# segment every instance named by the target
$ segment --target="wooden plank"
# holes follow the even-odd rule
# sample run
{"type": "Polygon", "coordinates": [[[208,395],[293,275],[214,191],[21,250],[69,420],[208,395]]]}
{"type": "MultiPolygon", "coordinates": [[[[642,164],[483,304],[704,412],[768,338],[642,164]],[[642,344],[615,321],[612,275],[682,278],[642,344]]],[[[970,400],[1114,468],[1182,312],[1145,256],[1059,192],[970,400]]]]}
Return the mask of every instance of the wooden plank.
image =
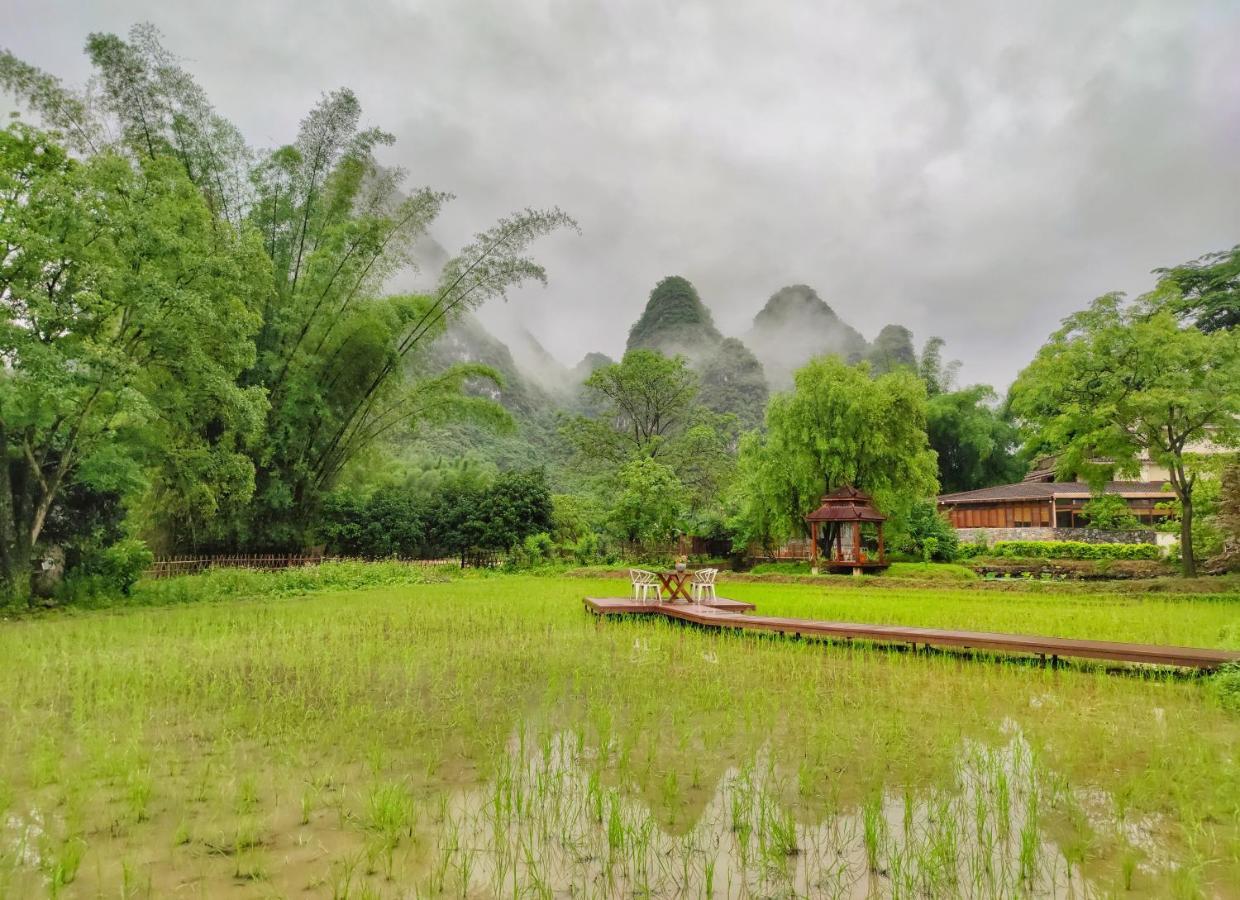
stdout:
{"type": "Polygon", "coordinates": [[[811,620],[743,614],[745,608],[753,609],[752,605],[733,602],[735,606],[688,604],[641,604],[636,601],[586,598],[586,607],[600,615],[628,613],[655,614],[700,625],[740,630],[772,632],[822,638],[860,639],[873,642],[969,649],[1058,657],[1090,659],[1207,669],[1240,660],[1240,651],[1091,640],[1045,636],[811,620]]]}
{"type": "MultiPolygon", "coordinates": [[[[685,603],[673,604],[651,602],[647,603],[631,598],[587,598],[583,601],[589,610],[600,615],[657,614],[664,607],[672,606],[682,608],[690,605],[685,603]]],[[[743,612],[755,609],[753,604],[725,598],[717,598],[702,608],[723,611],[743,612]]]]}

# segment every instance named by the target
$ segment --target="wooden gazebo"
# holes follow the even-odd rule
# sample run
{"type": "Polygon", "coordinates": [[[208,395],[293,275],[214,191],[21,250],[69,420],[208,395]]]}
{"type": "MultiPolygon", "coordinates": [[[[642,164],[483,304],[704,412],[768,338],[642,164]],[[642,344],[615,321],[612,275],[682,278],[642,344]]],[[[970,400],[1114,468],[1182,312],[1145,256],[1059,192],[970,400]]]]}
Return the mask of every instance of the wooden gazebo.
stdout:
{"type": "Polygon", "coordinates": [[[831,571],[851,570],[857,576],[867,569],[872,570],[886,568],[883,528],[885,517],[873,505],[870,496],[850,486],[843,486],[823,497],[820,506],[805,517],[811,528],[811,566],[816,574],[822,566],[831,571]],[[863,534],[863,528],[870,533],[863,534]]]}

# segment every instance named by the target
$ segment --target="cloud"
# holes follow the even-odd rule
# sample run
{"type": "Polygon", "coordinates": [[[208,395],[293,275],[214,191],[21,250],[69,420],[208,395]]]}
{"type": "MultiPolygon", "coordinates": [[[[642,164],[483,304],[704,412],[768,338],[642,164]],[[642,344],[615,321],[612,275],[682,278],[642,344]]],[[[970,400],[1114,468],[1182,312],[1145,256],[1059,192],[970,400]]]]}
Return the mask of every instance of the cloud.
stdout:
{"type": "Polygon", "coordinates": [[[389,160],[407,167],[413,180],[457,193],[435,236],[450,248],[513,207],[558,204],[579,218],[584,234],[554,237],[538,248],[552,281],[511,297],[521,322],[570,366],[590,349],[617,354],[656,280],[670,273],[690,277],[726,333],[742,334],[766,298],[784,284],[809,283],[849,322],[871,337],[887,322],[905,323],[920,339],[940,333],[969,380],[1006,384],[1062,317],[1108,289],[1143,290],[1151,269],[1240,242],[1240,66],[1232,50],[1240,37],[1240,8],[1228,0],[1171,4],[1156,0],[1021,3],[980,0],[959,4],[786,2],[583,3],[573,0],[306,3],[59,2],[10,0],[4,43],[20,55],[73,81],[87,72],[79,49],[88,30],[124,31],[135,21],[154,21],[217,103],[258,145],[283,143],[320,93],[345,83],[357,91],[369,121],[397,133],[389,160]]]}

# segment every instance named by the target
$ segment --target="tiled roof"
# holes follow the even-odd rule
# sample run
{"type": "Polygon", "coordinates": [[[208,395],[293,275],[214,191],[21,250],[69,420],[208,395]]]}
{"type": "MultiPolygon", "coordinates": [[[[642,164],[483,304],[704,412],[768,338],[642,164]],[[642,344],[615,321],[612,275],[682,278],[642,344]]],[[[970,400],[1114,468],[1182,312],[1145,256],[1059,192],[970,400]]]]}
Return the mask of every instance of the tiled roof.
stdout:
{"type": "MultiPolygon", "coordinates": [[[[973,502],[1047,500],[1053,497],[1087,497],[1092,494],[1089,484],[1078,482],[1020,482],[1012,484],[1001,485],[969,491],[940,495],[937,501],[948,504],[973,502]]],[[[1112,481],[1105,484],[1105,493],[1129,497],[1160,497],[1168,495],[1163,481],[1112,481]]]]}

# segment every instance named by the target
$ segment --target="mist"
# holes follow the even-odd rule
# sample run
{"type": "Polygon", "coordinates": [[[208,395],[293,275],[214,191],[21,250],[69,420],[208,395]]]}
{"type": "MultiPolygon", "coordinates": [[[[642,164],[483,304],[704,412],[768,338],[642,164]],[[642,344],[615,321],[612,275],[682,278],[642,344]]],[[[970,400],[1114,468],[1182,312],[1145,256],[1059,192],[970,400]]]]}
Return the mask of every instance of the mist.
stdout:
{"type": "Polygon", "coordinates": [[[567,2],[365,2],[350,5],[222,2],[174,8],[168,3],[9,0],[3,45],[73,84],[88,74],[80,48],[88,31],[124,32],[138,21],[154,22],[221,111],[260,146],[285,143],[320,93],[347,84],[364,104],[364,120],[396,134],[382,161],[408,169],[411,181],[457,194],[433,233],[444,247],[458,247],[477,227],[517,207],[560,205],[580,222],[582,234],[560,233],[537,247],[551,282],[522,289],[479,317],[506,342],[527,331],[566,368],[594,350],[617,357],[655,282],[674,273],[692,280],[723,334],[744,337],[768,297],[785,285],[806,284],[870,341],[887,322],[906,325],[919,343],[936,333],[963,364],[960,381],[1007,385],[1062,317],[1107,290],[1143,291],[1152,285],[1151,271],[1240,241],[1240,60],[1240,7],[1231,2],[965,3],[946,8],[900,3],[635,3],[599,7],[567,2]]]}

